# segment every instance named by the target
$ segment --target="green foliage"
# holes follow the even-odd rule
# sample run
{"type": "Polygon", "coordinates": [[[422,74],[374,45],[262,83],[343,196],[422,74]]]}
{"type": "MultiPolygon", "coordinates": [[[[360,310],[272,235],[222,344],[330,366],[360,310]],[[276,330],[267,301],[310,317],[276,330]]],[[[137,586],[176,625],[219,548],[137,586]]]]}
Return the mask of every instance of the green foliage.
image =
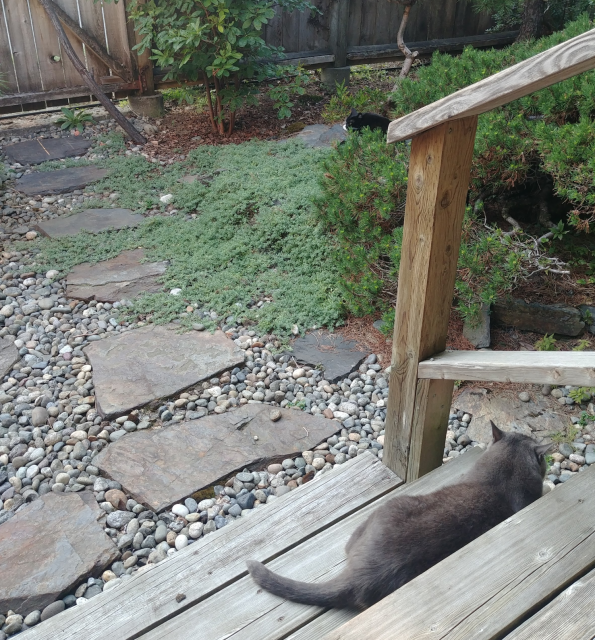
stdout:
{"type": "Polygon", "coordinates": [[[403,144],[387,146],[382,132],[365,130],[361,135],[349,135],[345,144],[337,147],[323,163],[324,173],[322,180],[323,195],[316,200],[320,218],[328,231],[333,234],[335,241],[332,256],[342,277],[341,284],[349,311],[359,315],[369,313],[394,299],[400,256],[408,158],[408,146],[403,144]]]}
{"type": "Polygon", "coordinates": [[[69,109],[65,107],[61,107],[62,115],[56,120],[56,124],[61,125],[61,130],[68,130],[75,129],[82,133],[84,130],[84,124],[87,122],[94,122],[92,116],[87,112],[83,110],[79,110],[77,111],[69,109]]]}
{"type": "Polygon", "coordinates": [[[575,389],[571,389],[568,394],[574,401],[575,403],[580,404],[589,401],[592,397],[593,393],[595,393],[595,388],[580,387],[575,389]]]}
{"type": "Polygon", "coordinates": [[[587,339],[581,339],[578,343],[572,350],[575,351],[582,351],[587,350],[590,346],[590,341],[587,339]]]}
{"type": "MultiPolygon", "coordinates": [[[[141,156],[116,156],[105,163],[110,169],[109,177],[95,185],[95,191],[116,191],[121,194],[118,205],[138,210],[162,206],[157,198],[165,193],[173,194],[177,215],[150,217],[138,228],[95,234],[82,233],[70,238],[40,241],[39,264],[65,272],[77,263],[110,259],[126,249],[143,247],[149,260],[169,260],[170,264],[163,278],[164,290],[180,287],[183,293],[177,297],[166,293],[147,295],[136,300],[131,313],[148,317],[154,322],[167,322],[179,317],[186,326],[197,321],[196,316],[184,314],[188,304],[215,311],[223,318],[231,315],[257,324],[260,331],[289,335],[295,322],[302,331],[313,326],[334,326],[340,323],[343,311],[336,270],[329,256],[329,240],[314,215],[312,201],[321,194],[317,181],[321,171],[320,162],[327,151],[306,148],[295,142],[285,144],[252,142],[218,147],[202,146],[192,151],[185,162],[163,167],[149,162],[141,156]],[[189,184],[177,182],[180,176],[197,173],[207,179],[189,184]],[[264,299],[271,300],[259,308],[255,303],[264,299]]],[[[110,206],[105,200],[94,206],[110,206]]]]}
{"type": "MultiPolygon", "coordinates": [[[[316,202],[320,218],[334,238],[333,259],[341,276],[341,286],[347,309],[356,315],[383,312],[383,331],[389,334],[392,329],[402,242],[402,228],[407,182],[409,148],[408,144],[387,145],[382,131],[365,131],[360,135],[349,135],[345,144],[337,147],[324,161],[323,194],[316,202]]],[[[464,222],[456,285],[459,311],[464,318],[472,322],[478,318],[482,303],[490,303],[510,291],[517,280],[526,270],[526,247],[520,238],[513,239],[497,229],[486,228],[469,209],[464,222]]]]}
{"type": "MultiPolygon", "coordinates": [[[[287,75],[292,69],[288,66],[278,66],[266,61],[282,55],[282,49],[268,46],[263,38],[263,27],[274,17],[274,5],[286,11],[301,10],[317,10],[306,0],[171,0],[167,2],[131,0],[129,10],[137,32],[143,40],[135,47],[141,52],[150,48],[155,64],[168,69],[165,79],[175,79],[179,81],[204,82],[213,129],[228,136],[233,129],[235,111],[242,106],[256,104],[256,87],[244,81],[252,79],[260,80],[287,75]],[[214,86],[215,99],[211,99],[210,84],[214,86]]],[[[281,99],[277,90],[277,100],[282,117],[287,117],[289,100],[281,99]]]]}
{"type": "Polygon", "coordinates": [[[176,103],[181,106],[184,104],[191,105],[196,105],[197,110],[202,111],[207,105],[207,101],[203,87],[193,86],[182,86],[163,90],[162,94],[165,100],[176,103]]]}
{"type": "Polygon", "coordinates": [[[291,100],[293,96],[303,96],[305,93],[304,85],[308,84],[309,76],[299,67],[297,74],[291,78],[289,82],[282,84],[279,82],[275,85],[270,85],[268,94],[274,104],[274,108],[278,110],[278,117],[281,119],[291,117],[291,109],[294,104],[291,100]]]}
{"type": "MultiPolygon", "coordinates": [[[[534,177],[537,168],[551,174],[556,192],[572,204],[573,209],[569,217],[569,224],[585,232],[595,220],[595,126],[592,119],[595,112],[595,72],[591,71],[576,76],[482,115],[479,118],[472,172],[472,186],[476,193],[483,193],[484,197],[501,193],[534,177]]],[[[409,76],[400,83],[399,90],[392,95],[397,117],[415,110],[593,28],[592,22],[584,14],[560,32],[536,41],[517,43],[501,50],[480,50],[468,48],[458,57],[437,53],[433,55],[431,65],[417,69],[415,76],[409,76]]]]}
{"type": "Polygon", "coordinates": [[[365,87],[352,93],[343,82],[337,85],[336,94],[332,96],[329,102],[324,108],[322,115],[325,122],[331,123],[344,120],[353,108],[360,112],[378,112],[382,110],[386,102],[386,95],[382,90],[370,87],[365,87]]]}
{"type": "Polygon", "coordinates": [[[536,341],[535,345],[536,350],[541,351],[554,351],[558,350],[556,343],[557,341],[554,339],[553,334],[545,334],[544,337],[537,341],[536,341]]]}
{"type": "Polygon", "coordinates": [[[579,431],[576,426],[571,424],[566,428],[565,432],[559,432],[551,434],[551,439],[553,443],[557,444],[568,443],[572,443],[578,435],[579,431]]]}
{"type": "Polygon", "coordinates": [[[587,411],[582,411],[580,415],[578,424],[582,427],[586,427],[588,423],[588,422],[592,421],[593,417],[594,416],[590,415],[587,411]]]}

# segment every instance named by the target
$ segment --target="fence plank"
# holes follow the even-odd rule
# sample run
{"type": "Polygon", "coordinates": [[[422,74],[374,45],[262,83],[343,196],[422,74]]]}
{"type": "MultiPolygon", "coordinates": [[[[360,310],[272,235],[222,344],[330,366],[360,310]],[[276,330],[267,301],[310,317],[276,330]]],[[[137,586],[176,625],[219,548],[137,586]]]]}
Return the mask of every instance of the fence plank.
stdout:
{"type": "MultiPolygon", "coordinates": [[[[80,21],[82,24],[82,28],[92,35],[97,41],[107,49],[102,11],[102,3],[98,2],[94,3],[87,0],[78,0],[78,5],[80,13],[80,21]]],[[[97,56],[86,45],[85,49],[88,62],[88,68],[96,78],[102,77],[110,74],[109,66],[97,56]]],[[[67,30],[67,35],[71,43],[77,39],[67,30]]],[[[117,4],[122,6],[122,1],[117,4]]],[[[112,6],[111,4],[105,6],[112,6]]],[[[79,22],[77,18],[76,22],[79,22]]]]}
{"type": "Polygon", "coordinates": [[[409,138],[450,120],[478,115],[588,70],[595,68],[595,28],[504,70],[394,121],[390,124],[387,138],[389,143],[409,138]]]}
{"type": "Polygon", "coordinates": [[[4,4],[11,40],[14,64],[21,92],[30,92],[43,90],[41,79],[37,62],[35,47],[33,45],[33,36],[27,0],[22,0],[9,2],[5,0],[4,4]]]}
{"type": "MultiPolygon", "coordinates": [[[[60,48],[61,62],[63,68],[64,80],[63,87],[81,86],[82,78],[62,48],[60,48]]],[[[72,18],[76,23],[80,25],[80,19],[77,0],[52,0],[56,4],[72,18]]],[[[83,64],[86,64],[86,58],[82,43],[76,38],[67,32],[67,35],[74,51],[83,64]]],[[[55,34],[55,31],[44,10],[44,18],[47,24],[45,28],[55,34]]],[[[103,75],[108,74],[104,64],[103,67],[104,71],[103,75]]]]}
{"type": "MultiPolygon", "coordinates": [[[[130,49],[135,43],[130,43],[128,39],[128,33],[126,23],[127,18],[124,2],[112,2],[103,5],[103,10],[105,21],[105,26],[107,33],[107,47],[110,54],[120,61],[120,63],[132,71],[132,65],[130,49]]],[[[85,3],[88,0],[78,0],[85,3]]]]}
{"type": "Polygon", "coordinates": [[[348,47],[360,45],[360,39],[362,27],[362,6],[366,0],[351,0],[350,5],[349,19],[347,37],[347,41],[348,47]]]}
{"type": "Polygon", "coordinates": [[[2,74],[5,85],[2,90],[6,93],[17,93],[19,90],[19,86],[13,60],[13,56],[8,28],[8,18],[4,11],[4,4],[7,0],[0,0],[0,73],[2,74]]]}
{"type": "Polygon", "coordinates": [[[428,466],[435,462],[438,451],[442,450],[447,423],[431,425],[424,422],[444,413],[426,405],[450,405],[448,385],[418,383],[418,363],[445,349],[448,323],[452,301],[461,234],[474,143],[477,118],[471,117],[437,127],[413,140],[411,152],[396,310],[385,439],[384,463],[409,481],[430,470],[428,466]],[[415,419],[418,411],[424,420],[415,419]]]}

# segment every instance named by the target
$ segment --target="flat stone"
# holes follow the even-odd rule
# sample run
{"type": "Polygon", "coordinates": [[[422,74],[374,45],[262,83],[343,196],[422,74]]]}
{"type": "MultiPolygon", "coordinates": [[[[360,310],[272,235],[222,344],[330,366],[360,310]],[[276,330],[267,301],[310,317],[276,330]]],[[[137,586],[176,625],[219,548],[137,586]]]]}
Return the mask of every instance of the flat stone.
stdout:
{"type": "Polygon", "coordinates": [[[338,423],[295,410],[281,410],[283,418],[276,424],[269,419],[270,407],[254,403],[219,415],[210,415],[197,420],[175,424],[156,431],[137,432],[111,445],[95,458],[95,464],[107,475],[121,484],[129,495],[152,510],[159,511],[179,502],[236,471],[246,468],[265,468],[268,464],[298,455],[303,451],[312,449],[341,428],[338,423]]]}
{"type": "Polygon", "coordinates": [[[341,124],[333,125],[334,126],[319,124],[305,126],[293,139],[302,141],[306,146],[318,148],[319,147],[331,147],[333,142],[346,140],[346,132],[341,124]]]}
{"type": "Polygon", "coordinates": [[[547,333],[571,336],[577,336],[583,331],[585,324],[581,319],[581,314],[578,309],[561,305],[544,305],[537,303],[527,303],[522,300],[498,301],[493,306],[492,319],[498,324],[515,327],[519,329],[543,334],[547,333]]]}
{"type": "Polygon", "coordinates": [[[491,340],[490,329],[490,305],[483,303],[480,310],[479,324],[475,325],[465,321],[463,327],[463,336],[477,348],[489,348],[491,340]]]}
{"type": "Polygon", "coordinates": [[[66,297],[85,301],[94,300],[102,302],[113,302],[124,299],[132,299],[143,293],[155,293],[161,290],[160,278],[164,273],[168,265],[167,261],[152,263],[142,263],[145,255],[143,248],[124,252],[115,258],[94,264],[88,263],[83,263],[75,267],[67,276],[66,297]]]}
{"type": "Polygon", "coordinates": [[[556,411],[554,399],[549,397],[537,396],[535,402],[531,399],[527,402],[522,401],[514,392],[494,392],[481,388],[469,388],[463,390],[461,394],[456,398],[455,407],[471,414],[472,418],[468,428],[467,433],[472,440],[488,444],[492,441],[490,419],[502,430],[522,433],[534,437],[541,442],[549,442],[552,434],[564,430],[568,421],[567,416],[556,411]]]}
{"type": "Polygon", "coordinates": [[[223,371],[242,364],[244,360],[243,352],[221,330],[212,334],[205,332],[191,332],[180,334],[166,327],[151,325],[98,341],[93,342],[84,349],[92,367],[97,410],[107,419],[111,419],[156,400],[171,396],[201,381],[216,376],[223,371]]]}
{"type": "Polygon", "coordinates": [[[91,140],[78,137],[70,138],[55,138],[30,140],[5,146],[3,150],[9,160],[23,164],[39,164],[50,160],[54,160],[83,155],[85,154],[92,144],[91,140]]]}
{"type": "Polygon", "coordinates": [[[13,343],[3,338],[0,338],[0,379],[10,372],[13,366],[20,358],[18,350],[13,343]]]}
{"type": "Polygon", "coordinates": [[[293,350],[287,353],[293,357],[298,363],[313,366],[323,365],[324,369],[325,379],[332,383],[346,376],[358,368],[363,359],[368,355],[366,351],[359,350],[356,342],[343,339],[340,335],[327,332],[323,330],[319,330],[309,333],[303,337],[297,339],[292,346],[293,350]]]}
{"type": "MultiPolygon", "coordinates": [[[[39,231],[42,235],[54,238],[76,235],[83,230],[92,233],[97,233],[111,229],[120,229],[138,226],[144,219],[141,214],[135,214],[129,209],[113,208],[115,209],[88,209],[76,214],[42,221],[37,224],[34,228],[39,231]]],[[[131,251],[126,253],[135,253],[131,251]]]]}
{"type": "Polygon", "coordinates": [[[29,196],[40,195],[45,195],[65,193],[78,189],[82,189],[89,184],[105,178],[109,174],[108,170],[91,165],[76,167],[47,172],[36,172],[25,175],[17,180],[14,187],[19,191],[29,196]]]}
{"type": "Polygon", "coordinates": [[[91,575],[98,575],[118,557],[117,548],[98,523],[96,512],[76,493],[60,494],[48,493],[18,512],[0,527],[0,611],[12,610],[18,613],[26,614],[33,610],[43,610],[76,585],[91,575]]]}

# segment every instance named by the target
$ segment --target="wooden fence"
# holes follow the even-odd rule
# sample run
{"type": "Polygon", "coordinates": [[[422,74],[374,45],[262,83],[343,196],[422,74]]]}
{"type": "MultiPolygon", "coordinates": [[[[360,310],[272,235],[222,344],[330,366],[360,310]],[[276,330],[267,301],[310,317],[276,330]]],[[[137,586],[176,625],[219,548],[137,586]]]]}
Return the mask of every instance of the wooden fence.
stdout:
{"type": "MultiPolygon", "coordinates": [[[[402,13],[402,6],[392,0],[315,0],[320,12],[278,13],[265,30],[265,39],[272,45],[284,47],[290,58],[299,59],[311,66],[340,66],[401,57],[395,42],[402,13]]],[[[32,109],[66,103],[70,99],[88,95],[88,90],[69,60],[63,55],[56,33],[38,0],[0,0],[0,78],[4,83],[0,97],[0,113],[14,111],[14,107],[32,109]]],[[[133,27],[127,16],[127,0],[105,4],[100,0],[53,0],[60,8],[122,65],[119,72],[111,68],[69,31],[66,31],[79,57],[105,91],[127,93],[152,89],[152,73],[147,54],[141,59],[131,50],[137,40],[133,27]]],[[[472,6],[473,0],[424,0],[413,8],[405,39],[420,46],[426,53],[436,49],[460,49],[467,43],[488,46],[508,43],[514,38],[511,34],[481,35],[490,24],[488,15],[474,13],[472,6]]]]}

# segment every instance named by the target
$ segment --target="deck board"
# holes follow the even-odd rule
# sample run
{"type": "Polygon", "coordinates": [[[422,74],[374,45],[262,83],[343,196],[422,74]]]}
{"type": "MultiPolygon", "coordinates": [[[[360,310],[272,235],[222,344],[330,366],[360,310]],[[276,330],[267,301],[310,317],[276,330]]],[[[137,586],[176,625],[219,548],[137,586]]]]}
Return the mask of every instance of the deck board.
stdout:
{"type": "Polygon", "coordinates": [[[115,588],[98,595],[83,606],[74,607],[23,633],[22,640],[81,640],[128,639],[137,637],[203,600],[247,574],[245,559],[250,558],[266,561],[283,553],[301,541],[315,535],[400,485],[402,481],[371,454],[366,453],[330,472],[221,529],[206,536],[162,563],[149,567],[115,588]],[[269,531],[282,531],[282,535],[266,536],[269,531]],[[185,594],[185,600],[177,601],[178,594],[185,594]]]}
{"type": "MultiPolygon", "coordinates": [[[[286,601],[259,588],[250,577],[247,576],[142,636],[142,640],[194,640],[198,635],[211,640],[225,639],[242,640],[281,640],[293,631],[310,623],[316,623],[323,610],[319,608],[286,601]],[[221,616],[221,611],[226,611],[225,616],[221,616]]],[[[399,487],[331,527],[308,539],[267,564],[272,570],[291,577],[309,582],[326,581],[341,572],[345,562],[344,548],[353,531],[380,505],[396,495],[414,495],[432,491],[454,482],[471,468],[479,455],[480,449],[476,449],[415,482],[399,487]]],[[[342,615],[325,621],[330,629],[347,619],[342,615]]]]}
{"type": "Polygon", "coordinates": [[[592,640],[595,636],[595,575],[595,571],[592,571],[583,578],[574,583],[544,608],[506,637],[504,640],[533,640],[537,637],[541,640],[592,640]]]}
{"type": "Polygon", "coordinates": [[[421,638],[447,640],[493,640],[500,638],[595,566],[595,469],[589,469],[553,491],[474,541],[349,622],[325,636],[326,640],[361,640],[370,629],[374,629],[374,640],[409,640],[421,638]]]}

